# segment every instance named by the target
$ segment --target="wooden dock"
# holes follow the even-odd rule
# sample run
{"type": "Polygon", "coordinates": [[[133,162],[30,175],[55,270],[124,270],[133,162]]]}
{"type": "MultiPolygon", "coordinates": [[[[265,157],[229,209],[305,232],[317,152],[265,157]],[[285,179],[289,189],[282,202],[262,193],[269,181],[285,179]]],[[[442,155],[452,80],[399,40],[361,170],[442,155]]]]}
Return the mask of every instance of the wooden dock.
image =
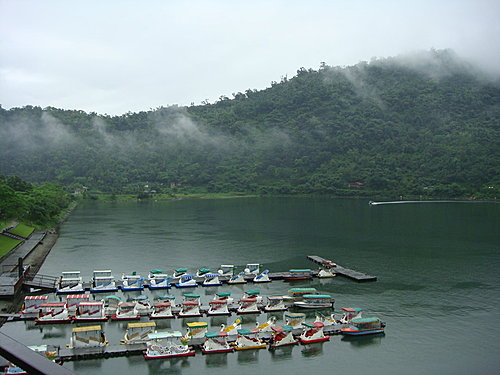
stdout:
{"type": "MultiPolygon", "coordinates": [[[[376,281],[378,277],[369,275],[341,266],[337,264],[332,270],[339,275],[358,281],[359,282],[376,281]]],[[[308,259],[320,265],[324,265],[325,261],[330,262],[332,262],[319,256],[309,255],[308,259]]]]}

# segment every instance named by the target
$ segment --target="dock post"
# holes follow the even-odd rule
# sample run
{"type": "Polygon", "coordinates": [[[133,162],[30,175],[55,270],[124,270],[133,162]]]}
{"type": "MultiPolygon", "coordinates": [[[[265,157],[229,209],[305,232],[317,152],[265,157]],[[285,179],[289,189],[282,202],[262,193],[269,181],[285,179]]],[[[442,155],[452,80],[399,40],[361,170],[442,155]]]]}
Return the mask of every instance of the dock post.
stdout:
{"type": "Polygon", "coordinates": [[[18,259],[18,275],[19,279],[22,278],[23,274],[24,274],[23,259],[24,258],[20,257],[18,259]]]}

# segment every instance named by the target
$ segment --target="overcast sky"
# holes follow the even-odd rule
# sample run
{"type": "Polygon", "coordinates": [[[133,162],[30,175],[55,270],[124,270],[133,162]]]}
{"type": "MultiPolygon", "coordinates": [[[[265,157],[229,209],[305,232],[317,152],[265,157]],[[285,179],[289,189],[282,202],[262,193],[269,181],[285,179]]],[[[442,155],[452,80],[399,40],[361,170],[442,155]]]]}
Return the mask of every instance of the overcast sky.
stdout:
{"type": "Polygon", "coordinates": [[[69,1],[37,0],[0,0],[0,102],[5,109],[27,105],[49,106],[111,114],[120,114],[175,104],[187,105],[207,99],[212,102],[221,96],[251,89],[262,89],[286,75],[293,76],[300,67],[317,69],[322,61],[332,66],[353,65],[360,61],[368,61],[373,57],[388,57],[419,50],[452,48],[459,56],[476,61],[489,69],[500,71],[500,0],[344,0],[274,1],[270,0],[156,1],[96,0],[69,1]]]}

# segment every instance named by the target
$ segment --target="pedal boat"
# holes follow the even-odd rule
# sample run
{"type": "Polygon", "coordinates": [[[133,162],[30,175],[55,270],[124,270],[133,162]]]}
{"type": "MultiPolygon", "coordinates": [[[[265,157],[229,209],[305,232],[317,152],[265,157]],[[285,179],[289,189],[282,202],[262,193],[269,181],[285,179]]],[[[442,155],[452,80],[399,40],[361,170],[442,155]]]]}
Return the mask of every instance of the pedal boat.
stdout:
{"type": "Polygon", "coordinates": [[[222,353],[229,352],[233,352],[235,349],[228,344],[227,339],[228,334],[225,332],[207,332],[205,335],[205,341],[202,346],[201,350],[203,354],[222,353]]]}
{"type": "Polygon", "coordinates": [[[93,277],[90,290],[92,293],[105,292],[113,292],[118,290],[112,274],[111,270],[95,270],[93,273],[93,277]]]}
{"type": "Polygon", "coordinates": [[[121,298],[115,295],[109,295],[104,298],[105,304],[105,314],[109,316],[115,315],[118,309],[118,305],[122,302],[121,298]]]}
{"type": "Polygon", "coordinates": [[[238,335],[237,334],[239,329],[241,329],[241,322],[242,322],[241,318],[237,318],[232,324],[226,327],[225,324],[221,324],[221,326],[220,331],[225,332],[230,336],[238,335]]]}
{"type": "Polygon", "coordinates": [[[299,328],[303,326],[301,325],[305,322],[306,314],[302,313],[299,313],[285,312],[284,317],[286,325],[290,325],[294,328],[299,328]]]}
{"type": "Polygon", "coordinates": [[[270,338],[272,330],[272,328],[275,324],[277,320],[276,316],[271,316],[265,323],[261,324],[258,322],[256,322],[256,327],[254,327],[258,330],[259,334],[258,333],[259,338],[263,338],[266,339],[270,338]]]}
{"type": "Polygon", "coordinates": [[[68,310],[68,313],[72,316],[76,315],[77,311],[78,311],[78,307],[81,302],[88,302],[90,299],[90,295],[86,294],[71,294],[66,296],[66,306],[68,310]]]}
{"type": "Polygon", "coordinates": [[[116,313],[111,316],[111,320],[136,320],[140,319],[140,316],[137,310],[135,302],[120,302],[117,308],[116,313]]]}
{"type": "Polygon", "coordinates": [[[231,292],[219,292],[215,294],[213,300],[223,300],[227,302],[228,307],[232,305],[234,301],[234,300],[231,296],[231,292]]]}
{"type": "Polygon", "coordinates": [[[262,297],[260,294],[260,290],[256,289],[249,289],[251,290],[244,291],[244,297],[252,298],[256,298],[257,299],[257,303],[260,304],[262,303],[262,297]]]}
{"type": "Polygon", "coordinates": [[[233,265],[221,265],[218,271],[219,275],[222,276],[231,278],[234,274],[234,270],[235,266],[233,265]]]}
{"type": "Polygon", "coordinates": [[[288,295],[284,296],[283,295],[285,305],[293,305],[294,302],[303,300],[303,295],[319,294],[319,292],[314,288],[292,288],[288,290],[288,295]]]}
{"type": "Polygon", "coordinates": [[[181,276],[180,277],[179,282],[174,284],[177,288],[197,287],[198,285],[195,279],[194,280],[194,275],[191,275],[185,274],[181,276]]]}
{"type": "Polygon", "coordinates": [[[123,291],[140,291],[144,289],[144,287],[143,283],[144,279],[139,275],[136,274],[136,272],[134,272],[130,275],[122,274],[122,284],[119,288],[123,291]]]}
{"type": "Polygon", "coordinates": [[[290,269],[288,273],[283,276],[284,280],[288,281],[303,280],[307,280],[312,279],[312,270],[310,269],[290,269]]]}
{"type": "Polygon", "coordinates": [[[188,270],[187,268],[176,268],[173,274],[173,278],[178,280],[181,276],[187,274],[188,270]]]}
{"type": "Polygon", "coordinates": [[[336,274],[333,270],[333,268],[337,266],[336,265],[335,263],[329,260],[323,260],[318,273],[318,278],[332,278],[336,276],[336,274]]]}
{"type": "Polygon", "coordinates": [[[269,270],[266,269],[261,273],[258,275],[254,277],[253,282],[256,283],[264,283],[271,282],[271,281],[268,274],[269,274],[269,270]]]}
{"type": "Polygon", "coordinates": [[[209,268],[201,268],[197,270],[196,277],[203,277],[207,274],[211,273],[211,269],[209,268]]]}
{"type": "Polygon", "coordinates": [[[320,312],[316,312],[315,317],[316,315],[315,322],[320,322],[324,324],[324,326],[330,326],[339,324],[335,318],[334,314],[332,314],[328,317],[324,315],[320,312]]]}
{"type": "Polygon", "coordinates": [[[229,284],[244,284],[248,282],[245,279],[245,274],[244,272],[240,272],[240,273],[231,277],[230,278],[227,282],[229,284]]]}
{"type": "Polygon", "coordinates": [[[256,276],[260,274],[260,264],[247,264],[244,270],[245,274],[248,276],[256,276]]]}
{"type": "Polygon", "coordinates": [[[73,293],[83,293],[85,290],[83,286],[82,278],[80,275],[80,271],[64,271],[59,279],[58,286],[56,293],[58,294],[73,293]]]}
{"type": "Polygon", "coordinates": [[[242,350],[261,349],[266,348],[267,344],[262,340],[257,337],[259,331],[255,328],[251,330],[247,329],[239,329],[237,338],[234,344],[234,349],[240,351],[238,350],[242,350]]]}
{"type": "Polygon", "coordinates": [[[300,342],[303,344],[309,344],[327,341],[329,340],[330,336],[325,335],[323,331],[324,324],[320,322],[311,323],[305,322],[301,324],[305,328],[299,338],[300,342]]]}
{"type": "Polygon", "coordinates": [[[365,318],[356,318],[352,319],[349,326],[341,329],[341,334],[351,336],[356,336],[374,334],[384,333],[385,327],[385,323],[381,322],[379,318],[373,317],[369,317],[365,318]]]}
{"type": "Polygon", "coordinates": [[[201,302],[200,301],[200,295],[191,293],[184,293],[184,300],[181,305],[181,309],[177,316],[182,317],[198,317],[202,316],[200,309],[201,302]]]}
{"type": "Polygon", "coordinates": [[[346,308],[342,308],[343,314],[343,315],[340,320],[340,323],[345,324],[346,324],[350,323],[352,319],[361,318],[362,316],[362,309],[357,307],[351,308],[352,307],[348,307],[346,308]]]}
{"type": "Polygon", "coordinates": [[[228,307],[227,300],[220,300],[216,299],[218,300],[213,300],[209,302],[209,310],[207,311],[207,315],[210,316],[219,316],[224,315],[228,316],[232,314],[231,313],[228,309],[228,307]]]}
{"type": "Polygon", "coordinates": [[[184,338],[187,342],[188,341],[192,339],[204,338],[206,333],[208,332],[208,323],[204,322],[190,322],[186,323],[188,330],[184,338]]]}
{"type": "Polygon", "coordinates": [[[41,305],[47,302],[48,296],[44,295],[42,296],[26,296],[24,299],[24,303],[22,308],[20,312],[23,318],[33,318],[37,317],[40,309],[41,305]]]}
{"type": "Polygon", "coordinates": [[[150,319],[163,319],[171,318],[175,317],[172,311],[172,303],[169,301],[164,301],[162,302],[156,302],[153,307],[153,311],[150,316],[150,319]]]}
{"type": "Polygon", "coordinates": [[[150,333],[148,336],[147,347],[144,356],[145,360],[175,357],[194,356],[196,352],[186,344],[182,335],[178,330],[173,332],[162,332],[150,333]]]}
{"type": "Polygon", "coordinates": [[[222,283],[219,278],[220,275],[216,273],[206,273],[204,276],[204,280],[202,284],[202,286],[206,287],[211,286],[220,286],[223,284],[222,283]]]}
{"type": "Polygon", "coordinates": [[[157,269],[153,269],[155,270],[151,270],[148,276],[149,284],[149,289],[164,289],[171,288],[170,280],[172,279],[169,275],[162,272],[164,271],[157,269]]]}
{"type": "Polygon", "coordinates": [[[260,311],[257,304],[257,298],[253,297],[243,297],[239,302],[239,306],[237,309],[237,314],[258,314],[261,312],[260,311]]]}
{"type": "Polygon", "coordinates": [[[153,311],[153,307],[150,302],[147,295],[142,294],[138,296],[131,299],[136,303],[136,308],[137,312],[140,316],[149,315],[153,311]]]}
{"type": "Polygon", "coordinates": [[[307,294],[303,296],[303,301],[294,301],[294,306],[301,308],[314,309],[333,308],[334,300],[330,295],[316,294],[307,294]]]}
{"type": "Polygon", "coordinates": [[[44,303],[40,305],[38,317],[34,320],[38,323],[67,323],[71,321],[71,318],[66,307],[66,303],[62,302],[57,302],[53,303],[44,303]]]}
{"type": "Polygon", "coordinates": [[[268,300],[266,306],[264,307],[264,311],[267,312],[285,311],[288,309],[287,308],[284,303],[284,298],[281,296],[268,296],[267,299],[268,300]]]}
{"type": "Polygon", "coordinates": [[[96,325],[94,326],[87,326],[77,327],[72,329],[72,334],[68,348],[73,349],[81,348],[98,347],[103,347],[108,345],[108,341],[106,339],[103,331],[101,325],[96,325]]]}
{"type": "Polygon", "coordinates": [[[137,323],[128,323],[126,331],[124,337],[125,338],[121,340],[121,344],[132,344],[145,343],[149,340],[149,335],[156,332],[156,322],[139,322],[137,323]]]}
{"type": "Polygon", "coordinates": [[[78,314],[75,316],[74,320],[78,322],[87,321],[107,321],[109,316],[106,316],[104,309],[104,301],[84,301],[79,303],[78,310],[78,314]]]}
{"type": "Polygon", "coordinates": [[[278,347],[298,344],[298,340],[293,337],[293,327],[288,325],[283,326],[271,326],[272,331],[272,335],[269,342],[269,349],[273,349],[278,347]]]}

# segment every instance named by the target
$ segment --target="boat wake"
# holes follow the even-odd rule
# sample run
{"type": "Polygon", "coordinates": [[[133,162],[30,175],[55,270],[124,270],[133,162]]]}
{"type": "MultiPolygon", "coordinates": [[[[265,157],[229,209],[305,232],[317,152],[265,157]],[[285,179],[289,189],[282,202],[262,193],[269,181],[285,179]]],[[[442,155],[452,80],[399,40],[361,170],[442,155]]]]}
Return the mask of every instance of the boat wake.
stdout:
{"type": "Polygon", "coordinates": [[[474,201],[466,200],[468,201],[460,200],[420,200],[416,201],[393,201],[379,202],[369,201],[369,205],[372,206],[378,205],[399,204],[408,204],[429,203],[482,203],[485,201],[474,201]]]}

